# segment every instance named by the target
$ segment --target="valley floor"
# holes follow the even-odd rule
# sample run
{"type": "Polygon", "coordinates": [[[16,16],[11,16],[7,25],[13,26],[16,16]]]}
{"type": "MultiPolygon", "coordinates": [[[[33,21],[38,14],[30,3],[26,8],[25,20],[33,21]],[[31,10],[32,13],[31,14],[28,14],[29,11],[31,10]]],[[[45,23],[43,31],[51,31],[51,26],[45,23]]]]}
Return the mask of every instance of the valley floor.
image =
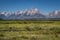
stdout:
{"type": "Polygon", "coordinates": [[[0,21],[0,40],[60,40],[60,21],[0,21]]]}

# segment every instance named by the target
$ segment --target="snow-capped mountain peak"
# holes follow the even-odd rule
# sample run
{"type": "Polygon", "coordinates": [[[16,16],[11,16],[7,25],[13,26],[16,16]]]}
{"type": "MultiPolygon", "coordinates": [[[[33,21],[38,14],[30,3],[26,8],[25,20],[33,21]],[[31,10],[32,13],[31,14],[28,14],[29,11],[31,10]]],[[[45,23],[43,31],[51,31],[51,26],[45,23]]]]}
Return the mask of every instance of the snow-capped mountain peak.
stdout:
{"type": "Polygon", "coordinates": [[[49,12],[49,17],[52,18],[60,18],[60,11],[58,10],[59,11],[54,11],[50,13],[49,12]]]}
{"type": "Polygon", "coordinates": [[[4,12],[0,13],[0,16],[1,16],[2,13],[3,15],[2,16],[4,17],[1,17],[0,18],[4,18],[5,16],[5,19],[33,19],[37,18],[37,19],[41,18],[45,18],[45,16],[39,12],[40,11],[36,8],[31,8],[31,9],[19,10],[15,12],[4,12]]]}
{"type": "Polygon", "coordinates": [[[41,19],[50,18],[60,18],[60,11],[54,11],[48,14],[49,15],[44,15],[40,13],[40,11],[36,8],[31,8],[31,9],[19,10],[15,12],[4,12],[6,11],[0,12],[0,18],[5,19],[14,19],[12,20],[17,19],[40,19],[43,18],[41,19]]]}

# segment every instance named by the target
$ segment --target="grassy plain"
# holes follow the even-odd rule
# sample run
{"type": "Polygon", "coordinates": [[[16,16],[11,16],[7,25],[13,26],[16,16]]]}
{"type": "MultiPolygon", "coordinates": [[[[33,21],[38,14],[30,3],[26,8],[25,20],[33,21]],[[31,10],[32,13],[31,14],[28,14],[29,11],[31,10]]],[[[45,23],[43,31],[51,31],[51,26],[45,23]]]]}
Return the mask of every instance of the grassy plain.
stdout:
{"type": "Polygon", "coordinates": [[[14,21],[0,21],[0,40],[60,40],[60,21],[16,21],[12,20],[14,21]]]}

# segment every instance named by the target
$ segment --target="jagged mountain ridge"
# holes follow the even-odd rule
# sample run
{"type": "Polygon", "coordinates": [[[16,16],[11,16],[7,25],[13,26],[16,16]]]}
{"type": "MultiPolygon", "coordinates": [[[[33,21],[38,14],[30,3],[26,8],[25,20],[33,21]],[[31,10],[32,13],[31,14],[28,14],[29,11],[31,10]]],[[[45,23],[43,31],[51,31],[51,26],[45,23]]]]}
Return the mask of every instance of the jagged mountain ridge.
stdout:
{"type": "Polygon", "coordinates": [[[10,19],[14,20],[19,19],[19,20],[23,20],[27,19],[25,20],[30,19],[37,19],[35,20],[43,19],[44,20],[50,18],[60,18],[60,11],[58,10],[59,11],[54,11],[48,14],[49,15],[44,15],[41,13],[40,12],[37,8],[30,8],[32,9],[27,9],[14,12],[0,12],[0,19],[8,20],[6,19],[10,20],[10,19]]]}
{"type": "Polygon", "coordinates": [[[59,11],[54,11],[50,13],[49,14],[49,18],[60,18],[60,11],[58,10],[59,11]]]}
{"type": "Polygon", "coordinates": [[[19,11],[12,13],[4,12],[0,13],[0,18],[5,19],[14,19],[12,20],[19,19],[37,19],[46,18],[45,15],[41,14],[37,8],[30,8],[32,9],[27,9],[19,11]],[[1,17],[2,14],[3,17],[1,17]]]}

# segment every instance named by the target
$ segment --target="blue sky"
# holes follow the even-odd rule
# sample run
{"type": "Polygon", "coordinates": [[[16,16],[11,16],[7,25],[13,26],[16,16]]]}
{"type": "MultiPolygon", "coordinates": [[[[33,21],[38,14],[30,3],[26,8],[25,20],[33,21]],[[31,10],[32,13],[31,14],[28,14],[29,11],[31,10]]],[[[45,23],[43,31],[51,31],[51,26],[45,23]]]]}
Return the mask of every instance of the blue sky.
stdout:
{"type": "Polygon", "coordinates": [[[0,0],[0,11],[9,11],[14,12],[18,10],[30,9],[31,8],[38,8],[39,9],[41,13],[48,13],[55,10],[60,10],[60,0],[0,0]]]}

